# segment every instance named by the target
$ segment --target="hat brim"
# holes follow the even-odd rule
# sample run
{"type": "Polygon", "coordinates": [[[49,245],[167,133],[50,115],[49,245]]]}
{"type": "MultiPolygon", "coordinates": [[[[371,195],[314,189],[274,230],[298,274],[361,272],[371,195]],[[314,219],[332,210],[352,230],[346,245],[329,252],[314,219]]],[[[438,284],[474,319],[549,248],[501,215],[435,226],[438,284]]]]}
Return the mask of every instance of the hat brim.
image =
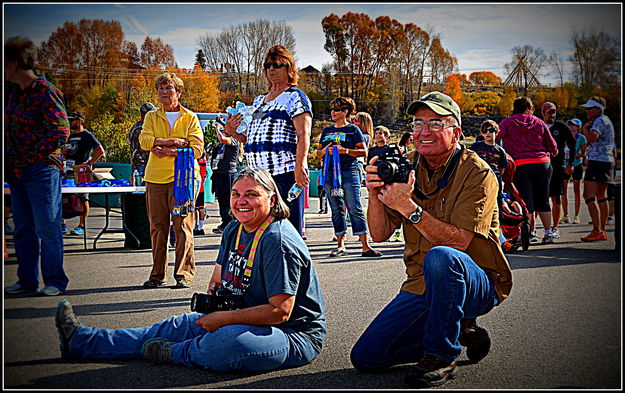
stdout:
{"type": "Polygon", "coordinates": [[[430,102],[415,101],[411,103],[405,113],[409,115],[414,115],[418,109],[424,106],[428,107],[430,109],[439,115],[445,116],[450,115],[455,117],[452,112],[437,104],[430,102]]]}

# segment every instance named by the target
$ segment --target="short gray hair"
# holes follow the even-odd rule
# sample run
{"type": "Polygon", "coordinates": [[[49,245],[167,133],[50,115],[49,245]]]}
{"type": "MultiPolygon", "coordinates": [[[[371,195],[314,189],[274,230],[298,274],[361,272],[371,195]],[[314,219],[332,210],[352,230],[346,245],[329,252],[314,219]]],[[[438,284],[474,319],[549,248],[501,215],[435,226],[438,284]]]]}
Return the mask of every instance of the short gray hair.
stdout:
{"type": "Polygon", "coordinates": [[[270,215],[276,217],[277,220],[288,218],[290,214],[289,208],[282,198],[277,185],[272,177],[266,170],[256,167],[247,167],[238,173],[233,182],[232,187],[240,180],[244,178],[251,178],[259,185],[264,188],[269,195],[275,195],[276,199],[273,207],[271,208],[270,215]]]}

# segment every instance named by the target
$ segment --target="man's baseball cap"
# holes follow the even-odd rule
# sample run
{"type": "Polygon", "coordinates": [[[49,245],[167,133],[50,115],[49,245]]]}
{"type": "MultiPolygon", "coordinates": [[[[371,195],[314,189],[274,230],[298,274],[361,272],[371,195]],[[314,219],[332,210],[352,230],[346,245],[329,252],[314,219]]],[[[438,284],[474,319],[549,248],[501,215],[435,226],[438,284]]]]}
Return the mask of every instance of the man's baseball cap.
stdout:
{"type": "Polygon", "coordinates": [[[445,116],[450,115],[456,118],[459,127],[461,124],[461,110],[455,101],[450,97],[440,92],[435,91],[427,94],[418,100],[411,103],[405,113],[412,116],[421,106],[426,106],[437,114],[445,116]]]}
{"type": "Polygon", "coordinates": [[[582,126],[582,122],[578,118],[574,118],[574,119],[569,120],[568,119],[567,124],[571,124],[571,123],[576,125],[581,128],[582,126]]]}
{"type": "Polygon", "coordinates": [[[602,111],[605,110],[605,106],[598,102],[592,99],[590,99],[584,104],[580,106],[587,108],[597,107],[601,109],[602,111]]]}
{"type": "Polygon", "coordinates": [[[75,120],[80,119],[84,122],[83,123],[86,121],[86,117],[85,117],[84,113],[76,111],[77,112],[73,112],[68,115],[68,120],[71,121],[75,120]]]}
{"type": "Polygon", "coordinates": [[[148,102],[141,105],[140,110],[141,115],[144,115],[151,111],[156,109],[156,106],[151,103],[148,102]]]}

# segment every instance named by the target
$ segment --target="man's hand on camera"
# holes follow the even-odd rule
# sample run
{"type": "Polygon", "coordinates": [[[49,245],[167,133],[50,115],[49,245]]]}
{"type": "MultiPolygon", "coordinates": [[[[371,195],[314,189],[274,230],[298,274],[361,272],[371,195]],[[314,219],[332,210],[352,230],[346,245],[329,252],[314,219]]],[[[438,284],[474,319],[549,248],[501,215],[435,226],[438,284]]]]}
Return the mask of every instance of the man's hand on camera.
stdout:
{"type": "Polygon", "coordinates": [[[397,211],[402,212],[407,208],[410,209],[415,205],[411,198],[415,182],[415,171],[411,170],[408,179],[408,183],[401,183],[397,182],[390,184],[386,184],[378,189],[377,198],[383,203],[390,208],[397,211]]]}
{"type": "Polygon", "coordinates": [[[386,184],[378,177],[378,168],[375,163],[379,158],[378,156],[374,156],[370,161],[368,165],[365,167],[366,177],[365,176],[367,190],[370,196],[377,195],[379,192],[381,187],[382,187],[386,184]]]}

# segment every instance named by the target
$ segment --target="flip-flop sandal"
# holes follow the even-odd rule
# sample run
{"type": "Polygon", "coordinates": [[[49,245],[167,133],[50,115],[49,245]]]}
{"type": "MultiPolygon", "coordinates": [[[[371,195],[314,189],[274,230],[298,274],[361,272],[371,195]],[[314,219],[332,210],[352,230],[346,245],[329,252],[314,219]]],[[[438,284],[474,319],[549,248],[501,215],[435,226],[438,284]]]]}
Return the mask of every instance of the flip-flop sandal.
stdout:
{"type": "Polygon", "coordinates": [[[334,249],[330,254],[330,258],[331,257],[343,256],[347,254],[346,250],[345,249],[341,249],[337,248],[338,249],[334,249]]]}
{"type": "Polygon", "coordinates": [[[362,257],[381,257],[382,255],[382,253],[378,251],[371,249],[370,249],[367,251],[362,253],[362,257]]]}

